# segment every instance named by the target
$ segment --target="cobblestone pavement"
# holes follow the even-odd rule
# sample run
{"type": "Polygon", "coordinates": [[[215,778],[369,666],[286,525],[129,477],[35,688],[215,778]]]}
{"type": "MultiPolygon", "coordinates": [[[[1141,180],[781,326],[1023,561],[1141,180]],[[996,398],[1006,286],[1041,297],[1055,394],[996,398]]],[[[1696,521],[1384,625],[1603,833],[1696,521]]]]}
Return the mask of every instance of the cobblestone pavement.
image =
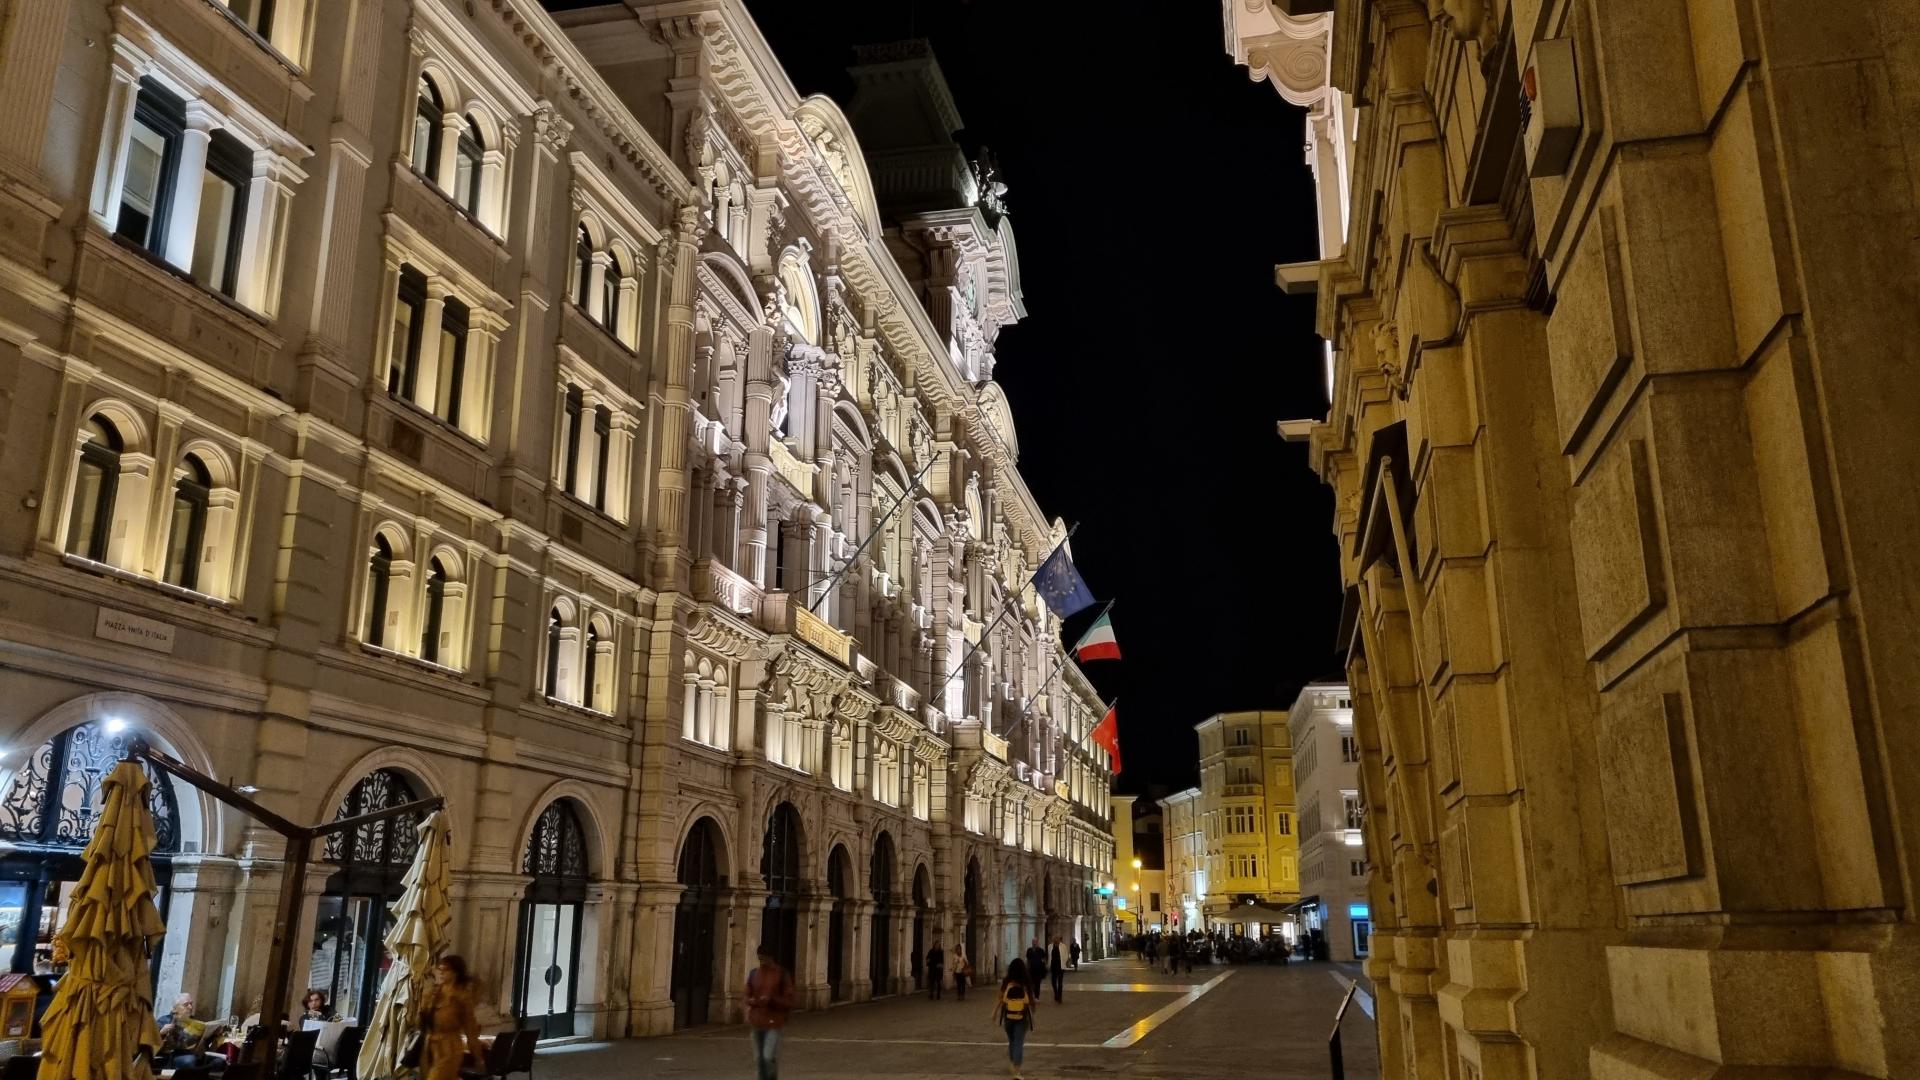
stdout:
{"type": "MultiPolygon", "coordinates": [[[[1108,960],[1069,973],[1064,1004],[1055,1006],[1045,994],[1026,1053],[1025,1077],[1148,1080],[1323,1080],[1329,1075],[1327,1035],[1353,969],[1330,965],[1199,967],[1189,976],[1164,977],[1135,960],[1108,960]]],[[[781,1080],[883,1077],[898,1080],[1007,1076],[1005,1038],[991,1022],[991,996],[975,991],[964,1003],[913,996],[795,1015],[783,1038],[781,1080]]],[[[542,1053],[535,1073],[539,1080],[597,1080],[751,1078],[754,1074],[745,1027],[715,1026],[671,1037],[557,1047],[542,1053]]],[[[1356,1003],[1343,1028],[1349,1080],[1373,1080],[1378,1074],[1373,1024],[1356,1003]]]]}

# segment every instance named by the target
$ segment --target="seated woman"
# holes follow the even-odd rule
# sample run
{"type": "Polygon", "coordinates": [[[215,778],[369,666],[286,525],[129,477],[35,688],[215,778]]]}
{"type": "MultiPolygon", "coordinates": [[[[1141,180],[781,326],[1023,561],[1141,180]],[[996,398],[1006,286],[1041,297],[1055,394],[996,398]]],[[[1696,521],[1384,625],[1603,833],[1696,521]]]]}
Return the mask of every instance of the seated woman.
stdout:
{"type": "Polygon", "coordinates": [[[303,1010],[299,1019],[303,1022],[314,1022],[329,1023],[342,1019],[336,1012],[331,1009],[326,994],[318,989],[309,989],[303,997],[303,1010]]]}

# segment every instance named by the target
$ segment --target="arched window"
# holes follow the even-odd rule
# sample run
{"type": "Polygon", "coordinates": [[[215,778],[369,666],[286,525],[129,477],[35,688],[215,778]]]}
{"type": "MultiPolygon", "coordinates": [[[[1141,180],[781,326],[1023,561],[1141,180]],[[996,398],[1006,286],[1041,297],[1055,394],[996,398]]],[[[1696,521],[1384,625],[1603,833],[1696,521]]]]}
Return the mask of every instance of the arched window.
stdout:
{"type": "Polygon", "coordinates": [[[599,676],[604,673],[600,670],[599,653],[603,639],[597,621],[590,621],[587,628],[586,648],[584,662],[584,687],[588,707],[603,712],[609,711],[607,703],[601,700],[599,676]]]}
{"type": "Polygon", "coordinates": [[[584,311],[588,306],[594,250],[591,234],[583,222],[577,229],[576,256],[574,298],[577,305],[584,311]]]}
{"type": "Polygon", "coordinates": [[[547,648],[545,682],[545,693],[549,698],[557,699],[561,698],[560,689],[561,654],[563,646],[563,620],[558,607],[550,611],[547,633],[547,648]]]}
{"type": "MultiPolygon", "coordinates": [[[[122,721],[83,724],[58,734],[18,761],[12,782],[0,800],[0,840],[7,845],[0,859],[0,910],[7,914],[9,931],[0,941],[0,972],[31,973],[36,960],[51,961],[54,935],[65,929],[72,910],[70,902],[85,865],[82,857],[103,808],[103,781],[127,754],[129,744],[144,734],[122,721]]],[[[144,762],[141,767],[150,784],[148,805],[153,817],[155,845],[151,860],[159,890],[155,897],[164,921],[170,905],[170,860],[180,849],[180,820],[172,779],[144,762]]],[[[156,974],[162,951],[155,949],[152,964],[156,974]]]]}
{"type": "MultiPolygon", "coordinates": [[[[314,984],[343,1015],[365,1017],[372,1006],[379,979],[388,959],[383,944],[390,925],[389,905],[401,896],[404,877],[415,853],[421,816],[410,813],[361,825],[349,831],[328,836],[322,859],[335,866],[319,901],[310,967],[314,984]]],[[[383,768],[370,773],[355,784],[337,809],[335,821],[402,806],[418,799],[413,786],[398,771],[383,768]]]]}
{"type": "Polygon", "coordinates": [[[602,325],[617,337],[619,336],[620,320],[620,292],[624,273],[617,254],[610,252],[602,283],[602,325]]]}
{"type": "Polygon", "coordinates": [[[205,545],[206,526],[212,482],[209,472],[197,456],[189,454],[184,457],[175,488],[172,519],[168,542],[165,580],[186,589],[197,589],[201,554],[205,545]]]}
{"type": "Polygon", "coordinates": [[[394,558],[391,545],[385,536],[376,534],[374,541],[374,549],[369,565],[367,612],[368,618],[364,639],[366,644],[377,647],[385,646],[385,632],[394,558]]]}
{"type": "Polygon", "coordinates": [[[794,970],[798,944],[798,914],[806,884],[801,875],[802,828],[798,812],[791,803],[782,802],[773,813],[763,836],[763,849],[760,870],[767,892],[761,941],[788,971],[794,970]]]}
{"type": "Polygon", "coordinates": [[[448,576],[440,558],[436,557],[431,560],[429,573],[426,584],[422,640],[420,648],[420,658],[432,663],[445,663],[441,656],[443,639],[442,626],[445,611],[448,576]]]}
{"type": "Polygon", "coordinates": [[[439,163],[440,131],[446,113],[438,91],[431,80],[423,74],[419,80],[412,136],[411,165],[418,172],[430,180],[437,178],[439,163]]]}
{"type": "Polygon", "coordinates": [[[108,551],[115,498],[124,445],[116,426],[104,416],[97,414],[89,418],[83,429],[69,518],[67,552],[97,561],[105,561],[108,551]]]}
{"type": "Polygon", "coordinates": [[[522,905],[516,1003],[517,1017],[549,1038],[574,1036],[575,1004],[582,918],[590,878],[585,833],[570,800],[561,799],[549,804],[536,821],[523,857],[522,872],[532,878],[522,905]]]}
{"type": "Polygon", "coordinates": [[[457,204],[470,213],[479,213],[482,178],[482,168],[485,145],[477,123],[468,116],[457,142],[457,155],[452,196],[457,204]]]}
{"type": "Polygon", "coordinates": [[[579,455],[584,398],[583,391],[577,386],[569,385],[564,398],[563,413],[566,432],[562,478],[563,487],[570,494],[577,494],[579,455]]]}

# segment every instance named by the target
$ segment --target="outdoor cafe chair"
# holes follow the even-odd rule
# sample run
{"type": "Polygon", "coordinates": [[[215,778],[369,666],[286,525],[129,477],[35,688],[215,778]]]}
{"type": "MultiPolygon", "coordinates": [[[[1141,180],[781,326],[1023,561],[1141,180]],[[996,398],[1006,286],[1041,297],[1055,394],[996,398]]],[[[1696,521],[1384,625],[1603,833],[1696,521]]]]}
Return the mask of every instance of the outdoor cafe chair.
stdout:
{"type": "Polygon", "coordinates": [[[513,1040],[513,1050],[507,1073],[524,1073],[531,1080],[533,1073],[535,1050],[539,1037],[539,1031],[531,1029],[518,1031],[513,1040]]]}
{"type": "Polygon", "coordinates": [[[316,1030],[307,1030],[290,1034],[283,1045],[278,1075],[278,1080],[310,1080],[314,1053],[320,1032],[316,1030]]]}
{"type": "Polygon", "coordinates": [[[326,1062],[315,1062],[311,1074],[318,1080],[344,1076],[351,1080],[357,1080],[357,1059],[362,1045],[363,1031],[359,1025],[352,1025],[342,1030],[326,1062]]]}
{"type": "Polygon", "coordinates": [[[462,1070],[462,1077],[466,1080],[503,1080],[511,1072],[514,1053],[518,1045],[517,1035],[512,1030],[498,1034],[489,1046],[482,1068],[475,1070],[462,1070]]]}

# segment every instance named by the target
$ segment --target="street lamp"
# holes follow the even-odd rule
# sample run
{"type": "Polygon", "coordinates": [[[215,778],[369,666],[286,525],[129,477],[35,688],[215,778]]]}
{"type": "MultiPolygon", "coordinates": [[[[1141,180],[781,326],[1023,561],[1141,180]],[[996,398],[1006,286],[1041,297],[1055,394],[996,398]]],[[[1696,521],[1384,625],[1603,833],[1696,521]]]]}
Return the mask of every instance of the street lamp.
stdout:
{"type": "Polygon", "coordinates": [[[1132,860],[1132,867],[1137,870],[1141,869],[1143,865],[1140,858],[1137,857],[1132,860]]]}

